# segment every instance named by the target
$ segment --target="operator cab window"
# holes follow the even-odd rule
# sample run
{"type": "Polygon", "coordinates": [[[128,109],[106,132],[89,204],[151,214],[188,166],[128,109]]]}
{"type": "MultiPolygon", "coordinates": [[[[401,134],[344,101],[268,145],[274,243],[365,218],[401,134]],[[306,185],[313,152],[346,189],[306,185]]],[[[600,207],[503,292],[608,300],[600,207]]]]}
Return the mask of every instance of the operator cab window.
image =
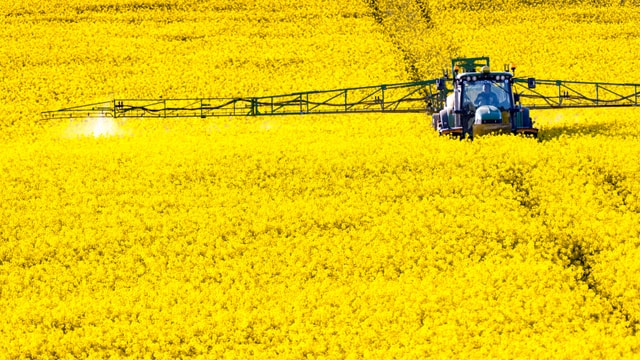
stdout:
{"type": "Polygon", "coordinates": [[[491,104],[502,110],[506,110],[510,108],[510,96],[509,89],[510,89],[508,80],[500,81],[478,80],[480,81],[466,81],[464,88],[464,101],[473,103],[475,106],[488,105],[491,98],[491,104]]]}

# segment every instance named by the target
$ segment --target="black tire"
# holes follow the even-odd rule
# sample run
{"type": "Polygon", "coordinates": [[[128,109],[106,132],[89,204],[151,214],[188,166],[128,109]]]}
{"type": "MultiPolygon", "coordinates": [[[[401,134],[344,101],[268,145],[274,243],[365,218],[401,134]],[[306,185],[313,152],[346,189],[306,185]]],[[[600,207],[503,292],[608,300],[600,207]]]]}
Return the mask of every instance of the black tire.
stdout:
{"type": "Polygon", "coordinates": [[[444,109],[440,111],[439,116],[440,124],[440,128],[449,128],[448,113],[446,109],[444,109]],[[445,123],[446,120],[446,125],[445,123]]]}

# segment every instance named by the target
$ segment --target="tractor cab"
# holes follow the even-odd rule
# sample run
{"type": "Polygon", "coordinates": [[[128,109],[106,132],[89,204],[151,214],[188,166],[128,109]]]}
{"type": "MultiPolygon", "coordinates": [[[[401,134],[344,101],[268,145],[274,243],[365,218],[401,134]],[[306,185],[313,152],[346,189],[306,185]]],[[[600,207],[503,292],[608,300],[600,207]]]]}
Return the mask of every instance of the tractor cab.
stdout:
{"type": "Polygon", "coordinates": [[[442,134],[454,135],[463,138],[467,136],[482,135],[490,133],[521,133],[533,135],[537,135],[537,129],[533,128],[528,109],[522,108],[516,104],[512,90],[515,67],[511,67],[512,73],[506,66],[503,72],[494,72],[490,70],[489,58],[484,57],[480,58],[464,58],[452,60],[453,90],[447,97],[447,106],[438,113],[433,114],[434,127],[442,134]]]}
{"type": "Polygon", "coordinates": [[[501,132],[506,133],[511,132],[510,113],[514,107],[511,83],[512,74],[507,72],[490,72],[486,65],[481,72],[470,72],[457,75],[455,80],[454,92],[460,106],[454,114],[460,117],[460,121],[463,132],[470,136],[501,132]]]}
{"type": "Polygon", "coordinates": [[[507,111],[513,107],[513,99],[511,95],[511,89],[509,81],[508,79],[498,81],[491,79],[493,80],[463,81],[462,88],[462,94],[463,100],[476,107],[485,106],[492,106],[498,108],[502,111],[507,111]]]}

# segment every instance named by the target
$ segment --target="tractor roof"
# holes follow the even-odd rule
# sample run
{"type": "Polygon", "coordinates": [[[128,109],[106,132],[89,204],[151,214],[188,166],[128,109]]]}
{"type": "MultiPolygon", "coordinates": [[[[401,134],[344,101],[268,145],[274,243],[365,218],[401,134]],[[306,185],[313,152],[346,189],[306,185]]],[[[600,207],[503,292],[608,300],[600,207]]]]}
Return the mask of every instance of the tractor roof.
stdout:
{"type": "Polygon", "coordinates": [[[456,78],[458,80],[469,80],[473,81],[482,80],[497,80],[499,81],[513,77],[513,74],[509,72],[466,72],[457,75],[456,78]]]}
{"type": "Polygon", "coordinates": [[[452,58],[452,74],[456,75],[454,74],[469,72],[475,72],[480,69],[486,66],[488,69],[490,66],[490,59],[487,57],[477,57],[475,58],[452,58]]]}

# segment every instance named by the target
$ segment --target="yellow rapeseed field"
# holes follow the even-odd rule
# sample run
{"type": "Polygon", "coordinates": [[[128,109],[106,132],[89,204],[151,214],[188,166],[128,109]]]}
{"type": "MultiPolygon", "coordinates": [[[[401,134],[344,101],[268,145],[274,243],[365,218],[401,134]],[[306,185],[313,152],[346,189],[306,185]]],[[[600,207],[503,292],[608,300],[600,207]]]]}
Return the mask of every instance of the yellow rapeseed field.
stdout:
{"type": "Polygon", "coordinates": [[[22,0],[0,3],[0,359],[106,358],[325,359],[515,358],[640,358],[640,110],[631,108],[531,112],[541,133],[538,140],[511,136],[489,136],[458,142],[436,135],[427,114],[343,115],[163,120],[40,120],[40,111],[118,98],[247,96],[381,84],[437,77],[455,56],[491,56],[492,63],[517,63],[517,75],[554,79],[640,83],[640,11],[637,1],[505,0],[499,2],[427,0],[238,0],[56,0],[35,2],[22,0]]]}

